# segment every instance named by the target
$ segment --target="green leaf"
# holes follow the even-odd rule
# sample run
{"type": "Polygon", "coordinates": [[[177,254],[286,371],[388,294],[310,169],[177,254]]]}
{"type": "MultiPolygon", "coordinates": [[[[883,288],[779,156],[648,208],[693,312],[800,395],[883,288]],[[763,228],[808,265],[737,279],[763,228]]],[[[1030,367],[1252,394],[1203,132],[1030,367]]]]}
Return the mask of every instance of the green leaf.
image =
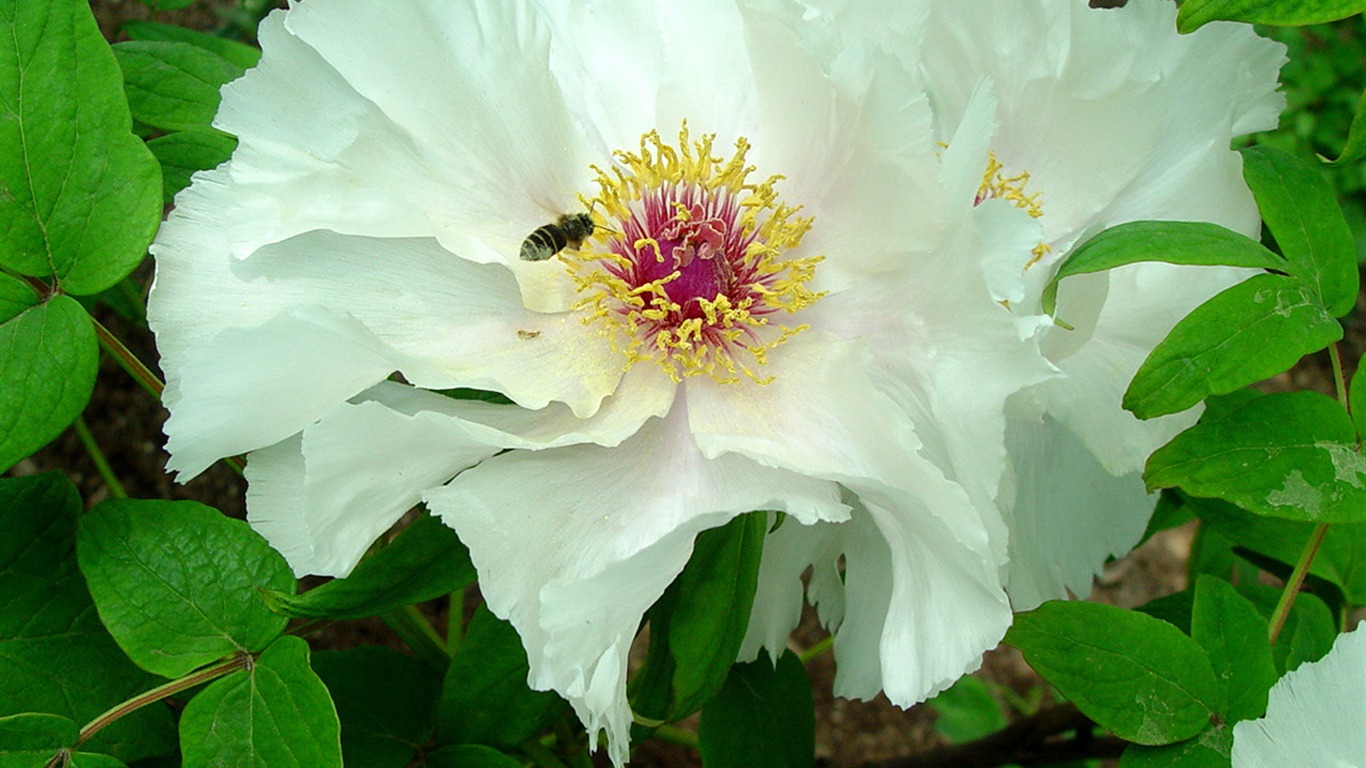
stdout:
{"type": "Polygon", "coordinates": [[[1181,4],[1177,22],[1180,33],[1189,33],[1209,22],[1223,20],[1282,26],[1298,26],[1323,23],[1345,18],[1366,10],[1366,0],[1186,0],[1181,4]]]}
{"type": "MultiPolygon", "coordinates": [[[[0,752],[0,768],[42,768],[55,753],[40,751],[19,751],[17,752],[0,752]]],[[[124,763],[108,755],[82,752],[68,753],[67,761],[63,765],[67,768],[126,768],[124,763]]]]}
{"type": "Polygon", "coordinates": [[[0,153],[0,265],[23,274],[44,277],[55,275],[67,293],[94,294],[116,283],[140,263],[161,219],[160,182],[156,163],[141,141],[131,133],[131,121],[124,97],[120,73],[86,3],[0,0],[0,19],[7,31],[0,35],[0,153]]]}
{"type": "Polygon", "coordinates": [[[119,499],[102,502],[83,519],[78,538],[78,557],[102,620],[128,655],[144,669],[168,677],[179,677],[199,667],[238,652],[263,649],[283,631],[286,620],[272,613],[258,595],[259,588],[287,589],[295,581],[283,558],[244,522],[228,518],[216,510],[192,501],[146,501],[119,499]]]}
{"type": "MultiPolygon", "coordinates": [[[[1314,532],[1315,524],[1255,516],[1226,502],[1207,499],[1188,499],[1191,508],[1204,523],[1215,528],[1221,535],[1245,548],[1293,565],[1314,532]]],[[[1366,604],[1366,524],[1330,526],[1310,567],[1310,573],[1338,586],[1352,605],[1366,604]]]]}
{"type": "Polygon", "coordinates": [[[936,712],[934,730],[951,743],[961,743],[984,737],[1005,727],[1007,723],[995,698],[981,679],[971,675],[966,675],[958,680],[955,684],[925,703],[936,712]]]}
{"type": "Polygon", "coordinates": [[[1366,438],[1366,369],[1362,365],[1366,360],[1366,355],[1358,359],[1356,369],[1351,381],[1349,392],[1349,407],[1359,442],[1366,438]]]}
{"type": "Polygon", "coordinates": [[[344,762],[349,765],[371,768],[404,768],[432,734],[440,688],[440,672],[412,657],[379,646],[364,646],[348,650],[316,653],[311,660],[313,668],[329,690],[341,723],[341,743],[344,762]]]}
{"type": "Polygon", "coordinates": [[[470,621],[464,638],[446,673],[441,701],[437,713],[437,740],[439,744],[477,743],[494,746],[515,746],[543,730],[563,709],[564,703],[555,693],[534,691],[527,687],[529,667],[520,638],[510,624],[496,617],[481,604],[470,621]]]}
{"type": "Polygon", "coordinates": [[[1050,314],[1054,313],[1058,284],[1064,277],[1101,271],[1130,264],[1151,261],[1190,265],[1225,265],[1284,271],[1285,260],[1250,238],[1217,225],[1204,222],[1136,221],[1126,223],[1104,230],[1077,247],[1063,262],[1042,293],[1043,309],[1050,314]]]}
{"type": "Polygon", "coordinates": [[[1267,693],[1277,678],[1268,632],[1267,622],[1252,603],[1227,582],[1208,576],[1200,576],[1196,584],[1191,633],[1193,639],[1205,650],[1222,691],[1221,696],[1227,703],[1227,709],[1221,713],[1227,722],[1258,718],[1265,714],[1267,693]]]}
{"type": "Polygon", "coordinates": [[[182,755],[186,766],[273,768],[277,766],[319,768],[342,768],[338,718],[325,686],[310,668],[308,643],[298,637],[284,636],[269,645],[250,668],[216,680],[193,697],[181,715],[180,730],[182,755]]]}
{"type": "Polygon", "coordinates": [[[255,66],[259,61],[261,54],[260,50],[252,46],[222,37],[178,26],[148,21],[133,20],[124,23],[120,29],[132,40],[143,41],[162,41],[187,43],[208,50],[244,70],[255,66]]]}
{"type": "Polygon", "coordinates": [[[471,584],[477,578],[468,551],[451,529],[432,516],[422,516],[417,519],[391,544],[359,564],[348,577],[334,580],[298,596],[285,592],[268,591],[264,593],[267,604],[277,613],[296,618],[352,619],[375,615],[442,596],[471,584]]]}
{"type": "Polygon", "coordinates": [[[1318,661],[1330,651],[1337,637],[1337,625],[1332,613],[1325,603],[1314,595],[1302,593],[1297,595],[1274,649],[1277,669],[1281,673],[1292,671],[1304,663],[1318,661]]]}
{"type": "Polygon", "coordinates": [[[1206,729],[1193,738],[1173,744],[1155,747],[1132,745],[1125,750],[1119,763],[1119,768],[1230,768],[1230,758],[1232,743],[1232,728],[1226,725],[1206,729]]]}
{"type": "Polygon", "coordinates": [[[1263,145],[1242,150],[1244,177],[1253,193],[1262,216],[1290,266],[1290,272],[1315,287],[1329,313],[1336,317],[1346,315],[1355,305],[1358,289],[1355,243],[1330,184],[1319,168],[1284,152],[1263,145]]]}
{"type": "Polygon", "coordinates": [[[1226,394],[1290,368],[1301,356],[1321,349],[1342,337],[1342,327],[1325,309],[1312,287],[1298,278],[1263,273],[1225,290],[1181,320],[1143,363],[1124,396],[1123,407],[1143,419],[1179,412],[1191,407],[1210,394],[1226,394]]]}
{"type": "MultiPolygon", "coordinates": [[[[0,619],[0,715],[31,712],[51,713],[81,723],[89,722],[116,704],[155,686],[159,681],[138,669],[125,657],[98,620],[75,557],[76,524],[82,505],[75,489],[60,472],[0,480],[0,595],[4,596],[0,619]]],[[[84,748],[105,751],[130,761],[174,751],[174,729],[168,708],[154,704],[132,713],[95,735],[84,748]]]]}
{"type": "Polygon", "coordinates": [[[1144,475],[1149,490],[1179,486],[1192,496],[1224,499],[1253,513],[1286,519],[1322,523],[1366,522],[1366,461],[1356,449],[1354,428],[1343,408],[1333,400],[1313,391],[1276,393],[1253,401],[1218,420],[1198,423],[1150,456],[1144,475]]]}
{"type": "Polygon", "coordinates": [[[792,652],[785,652],[775,665],[764,651],[756,661],[733,666],[722,689],[703,707],[699,727],[699,742],[703,764],[710,768],[750,768],[755,765],[776,768],[808,768],[814,765],[814,708],[811,685],[804,666],[792,652]]]}
{"type": "Polygon", "coordinates": [[[198,171],[212,169],[229,159],[236,147],[237,139],[217,130],[205,129],[172,133],[149,141],[147,145],[162,166],[163,200],[169,203],[179,191],[189,186],[193,174],[198,171]]]}
{"type": "Polygon", "coordinates": [[[509,756],[493,748],[475,744],[461,744],[442,748],[426,754],[425,768],[522,768],[523,761],[509,756]]]}
{"type": "Polygon", "coordinates": [[[196,2],[196,0],[140,0],[144,5],[157,10],[176,10],[188,7],[196,2]]]}
{"type": "Polygon", "coordinates": [[[79,726],[69,718],[43,713],[23,713],[0,718],[0,753],[12,750],[53,750],[72,746],[79,737],[79,726]]]}
{"type": "Polygon", "coordinates": [[[646,662],[632,688],[632,707],[645,717],[662,721],[675,721],[696,711],[725,684],[744,637],[751,613],[768,521],[767,512],[756,512],[734,518],[729,524],[699,533],[691,558],[680,575],[648,613],[651,630],[646,662]]]}
{"type": "Polygon", "coordinates": [[[217,112],[221,86],[243,75],[243,69],[209,50],[189,43],[172,41],[135,41],[114,44],[113,50],[123,74],[125,88],[132,117],[143,124],[167,130],[187,130],[208,128],[217,112]]]}
{"type": "Polygon", "coordinates": [[[1187,739],[1205,729],[1222,706],[1213,670],[1202,649],[1181,631],[1166,622],[1138,612],[1092,603],[1052,601],[1017,616],[1004,641],[1022,651],[1029,665],[1094,721],[1126,740],[1145,745],[1159,745],[1187,739]]]}
{"type": "Polygon", "coordinates": [[[1363,90],[1350,127],[1346,143],[1338,158],[1328,163],[1332,167],[1342,167],[1360,160],[1366,156],[1366,90],[1363,90]]]}
{"type": "Polygon", "coordinates": [[[13,277],[0,274],[0,310],[7,312],[27,301],[32,302],[13,315],[0,315],[0,402],[0,472],[49,443],[84,410],[93,391],[98,362],[98,344],[91,320],[79,303],[67,296],[55,296],[40,304],[29,289],[13,277]]]}

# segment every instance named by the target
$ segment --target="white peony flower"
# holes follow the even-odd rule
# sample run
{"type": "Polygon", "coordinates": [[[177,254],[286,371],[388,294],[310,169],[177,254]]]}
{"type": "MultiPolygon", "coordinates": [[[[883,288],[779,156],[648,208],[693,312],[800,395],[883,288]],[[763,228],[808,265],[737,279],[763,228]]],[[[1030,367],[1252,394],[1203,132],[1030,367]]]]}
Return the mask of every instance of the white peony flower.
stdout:
{"type": "Polygon", "coordinates": [[[1149,454],[1195,421],[1201,409],[1142,422],[1121,408],[1122,394],[1142,362],[1180,319],[1206,300],[1252,273],[1246,270],[1146,263],[1063,281],[1055,314],[1073,329],[1053,325],[1040,309],[1041,290],[1071,247],[1102,229],[1135,220],[1209,221],[1257,238],[1260,219],[1230,140],[1253,131],[1274,129],[1285,98],[1275,90],[1285,48],[1256,36],[1248,24],[1216,23],[1184,36],[1175,32],[1176,5],[1162,0],[1134,0],[1121,9],[1091,9],[1085,0],[955,2],[932,0],[919,62],[932,103],[937,138],[947,142],[975,117],[971,106],[984,88],[997,99],[980,197],[1009,200],[1036,218],[1044,233],[1034,249],[1009,256],[1024,282],[994,287],[1019,319],[1022,334],[1035,335],[1045,356],[1064,373],[1014,397],[1008,439],[1012,469],[998,499],[1010,525],[1010,556],[1005,578],[1015,609],[1023,610],[1070,592],[1085,595],[1107,556],[1125,554],[1140,540],[1156,499],[1145,494],[1140,472],[1149,454]]]}
{"type": "Polygon", "coordinates": [[[1265,718],[1236,723],[1233,727],[1232,768],[1282,768],[1286,766],[1316,766],[1322,768],[1366,768],[1366,632],[1358,627],[1355,631],[1339,635],[1329,653],[1318,661],[1304,664],[1283,676],[1270,690],[1265,718]]]}
{"type": "MultiPolygon", "coordinates": [[[[793,518],[770,538],[749,647],[780,644],[796,622],[801,568],[816,563],[811,595],[838,636],[839,691],[909,705],[948,686],[999,640],[1011,616],[1001,584],[1006,528],[992,500],[1005,469],[1005,400],[1056,374],[991,290],[1023,291],[1018,256],[1041,242],[1039,224],[1007,200],[976,200],[993,122],[964,120],[941,148],[927,99],[901,61],[866,44],[816,45],[768,12],[734,0],[683,3],[305,0],[262,24],[262,64],[226,88],[217,124],[241,141],[230,163],[195,178],[158,236],[150,315],[167,377],[169,467],[187,479],[221,457],[249,451],[248,519],[302,573],[346,575],[379,534],[419,501],[453,527],[471,550],[489,608],[515,625],[529,654],[531,686],[565,695],[592,734],[606,729],[613,760],[625,761],[631,715],[624,693],[627,651],[642,615],[684,566],[697,533],[753,509],[781,510],[793,518]],[[459,387],[502,393],[513,406],[454,399],[440,392],[459,387]]],[[[984,88],[963,105],[966,114],[991,114],[997,100],[984,88]]]]}

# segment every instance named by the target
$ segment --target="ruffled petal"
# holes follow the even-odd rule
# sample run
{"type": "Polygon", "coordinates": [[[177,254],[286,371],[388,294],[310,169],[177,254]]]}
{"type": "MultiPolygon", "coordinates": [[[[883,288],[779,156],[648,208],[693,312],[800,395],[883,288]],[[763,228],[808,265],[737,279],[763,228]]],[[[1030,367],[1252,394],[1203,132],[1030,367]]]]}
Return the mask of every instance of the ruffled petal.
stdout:
{"type": "Polygon", "coordinates": [[[1011,530],[1009,558],[1004,580],[1015,611],[1030,610],[1046,600],[1067,598],[1068,593],[1085,597],[1090,591],[1092,580],[1108,557],[1125,555],[1137,544],[1144,532],[1157,497],[1146,494],[1141,475],[1137,472],[1117,477],[1104,469],[1088,446],[1060,424],[1047,420],[1036,422],[1010,420],[1007,435],[1012,470],[1007,490],[1003,494],[1003,510],[1011,530]]]}
{"type": "Polygon", "coordinates": [[[996,563],[984,534],[966,540],[932,510],[963,503],[947,484],[939,495],[922,489],[917,496],[866,485],[859,487],[853,518],[845,524],[802,526],[790,521],[766,539],[758,593],[744,649],[745,658],[753,657],[761,646],[780,653],[796,619],[803,570],[812,566],[809,594],[824,623],[835,632],[836,695],[867,699],[882,691],[897,706],[908,707],[939,692],[981,664],[981,654],[999,642],[1010,622],[1010,609],[998,581],[996,563]]]}
{"type": "Polygon", "coordinates": [[[187,350],[179,365],[169,368],[163,400],[171,414],[164,427],[170,457],[167,467],[184,483],[218,459],[269,446],[301,430],[350,397],[382,380],[398,367],[386,346],[354,318],[316,310],[303,310],[277,316],[257,327],[225,330],[216,337],[187,350]]]}
{"type": "Polygon", "coordinates": [[[250,484],[247,492],[248,522],[285,556],[297,575],[347,576],[370,545],[420,500],[424,492],[442,485],[458,472],[497,452],[501,448],[482,439],[484,432],[453,418],[429,411],[407,416],[374,401],[339,406],[300,434],[249,455],[245,474],[250,484]]]}
{"type": "Polygon", "coordinates": [[[555,689],[569,700],[591,733],[607,729],[613,759],[623,761],[629,741],[630,712],[625,699],[626,652],[643,614],[687,563],[696,533],[754,509],[784,510],[800,521],[841,520],[849,515],[834,484],[765,468],[736,455],[709,460],[693,445],[681,407],[665,419],[649,421],[637,436],[615,449],[585,446],[503,454],[459,475],[448,485],[425,495],[430,508],[456,530],[469,549],[481,577],[481,590],[492,612],[511,621],[523,639],[531,665],[530,684],[537,689],[555,689]]]}
{"type": "Polygon", "coordinates": [[[1322,660],[1303,664],[1280,679],[1269,692],[1266,717],[1233,725],[1232,768],[1282,768],[1286,766],[1321,766],[1325,768],[1355,768],[1366,763],[1366,730],[1362,727],[1366,709],[1361,695],[1366,688],[1366,631],[1359,626],[1354,631],[1339,635],[1330,652],[1322,660]]]}

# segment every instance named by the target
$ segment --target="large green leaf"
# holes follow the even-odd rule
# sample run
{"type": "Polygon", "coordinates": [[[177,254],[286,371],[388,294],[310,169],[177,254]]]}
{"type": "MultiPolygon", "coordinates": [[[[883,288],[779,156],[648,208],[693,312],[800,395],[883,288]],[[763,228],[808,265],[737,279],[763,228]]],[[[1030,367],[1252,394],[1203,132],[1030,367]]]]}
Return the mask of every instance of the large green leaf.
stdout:
{"type": "Polygon", "coordinates": [[[66,292],[91,295],[116,283],[140,262],[162,216],[158,165],[141,141],[133,135],[119,69],[85,2],[74,0],[0,0],[0,265],[21,273],[41,277],[55,276],[66,292]]]}
{"type": "Polygon", "coordinates": [[[219,91],[223,85],[241,76],[243,69],[210,50],[186,42],[135,40],[116,44],[113,49],[123,73],[124,85],[133,118],[146,125],[167,130],[208,129],[217,111],[220,99],[219,91]]]}
{"type": "Polygon", "coordinates": [[[1344,166],[1359,161],[1366,156],[1366,90],[1363,90],[1350,128],[1347,140],[1343,149],[1337,158],[1329,164],[1335,166],[1344,166]]]}
{"type": "Polygon", "coordinates": [[[1144,419],[1183,411],[1211,394],[1225,394],[1288,369],[1304,355],[1323,348],[1342,337],[1342,327],[1324,307],[1314,288],[1298,278],[1263,273],[1225,290],[1183,318],[1145,360],[1124,395],[1123,407],[1144,419]]]}
{"type": "Polygon", "coordinates": [[[1190,739],[1172,744],[1154,747],[1138,745],[1132,745],[1126,749],[1119,763],[1119,768],[1219,768],[1230,768],[1230,758],[1232,739],[1232,729],[1227,724],[1208,728],[1190,739]]]}
{"type": "Polygon", "coordinates": [[[1222,718],[1227,722],[1258,718],[1265,714],[1267,693],[1277,678],[1268,632],[1267,621],[1258,613],[1257,608],[1228,582],[1208,576],[1202,576],[1197,580],[1191,627],[1191,636],[1206,652],[1227,705],[1222,718]]]}
{"type": "Polygon", "coordinates": [[[527,685],[529,666],[520,638],[510,624],[497,618],[481,605],[469,623],[465,637],[447,670],[437,717],[437,739],[439,744],[475,743],[503,747],[516,746],[545,728],[564,708],[564,702],[553,692],[532,691],[527,685]]]}
{"type": "Polygon", "coordinates": [[[212,169],[229,159],[238,144],[235,138],[219,131],[211,129],[176,132],[151,140],[147,144],[161,165],[163,184],[163,199],[169,203],[177,193],[189,186],[193,174],[198,171],[212,169]]]}
{"type": "Polygon", "coordinates": [[[1349,405],[1358,440],[1366,440],[1366,366],[1362,366],[1366,360],[1366,356],[1358,358],[1356,370],[1352,378],[1349,390],[1349,405]]]}
{"type": "Polygon", "coordinates": [[[1121,224],[1102,231],[1079,246],[1068,256],[1044,290],[1042,297],[1044,312],[1054,312],[1058,287],[1061,280],[1070,276],[1101,271],[1136,263],[1150,261],[1189,265],[1223,265],[1278,270],[1285,270],[1285,261],[1256,241],[1220,226],[1206,222],[1137,221],[1121,224]]]}
{"type": "Polygon", "coordinates": [[[792,652],[785,652],[775,664],[764,652],[756,661],[733,666],[721,690],[703,706],[699,728],[700,751],[706,768],[749,768],[756,765],[777,768],[809,768],[814,765],[814,708],[811,685],[804,666],[792,652]]]}
{"type": "Polygon", "coordinates": [[[651,631],[646,663],[632,687],[632,707],[645,717],[670,722],[696,711],[725,684],[749,623],[768,521],[767,512],[755,512],[736,518],[722,527],[702,532],[697,538],[692,557],[681,574],[649,612],[651,631]]]}
{"type": "Polygon", "coordinates": [[[440,688],[440,672],[417,659],[383,647],[363,646],[347,650],[315,653],[311,665],[329,690],[341,723],[341,742],[344,761],[349,765],[370,768],[404,768],[432,734],[440,688]]]}
{"type": "Polygon", "coordinates": [[[376,615],[404,606],[431,600],[471,584],[477,577],[468,552],[453,530],[432,516],[424,516],[417,519],[391,544],[372,557],[363,560],[348,577],[331,581],[301,595],[271,591],[265,593],[267,603],[277,612],[290,617],[346,619],[376,615]]]}
{"type": "MultiPolygon", "coordinates": [[[[0,716],[28,712],[52,713],[85,724],[118,703],[155,686],[159,681],[137,668],[125,657],[98,619],[75,558],[75,535],[81,503],[74,486],[57,472],[0,480],[0,590],[4,602],[0,615],[0,716]]],[[[135,711],[94,736],[85,749],[106,751],[130,761],[174,751],[174,729],[169,710],[159,704],[135,711]]]]}
{"type": "Polygon", "coordinates": [[[441,748],[427,754],[424,768],[523,768],[524,762],[491,747],[477,744],[460,744],[441,748]]]}
{"type": "Polygon", "coordinates": [[[934,730],[952,743],[961,743],[984,737],[1005,727],[1007,722],[1001,711],[1000,706],[983,680],[972,675],[966,675],[958,680],[955,684],[925,703],[936,712],[934,730]]]}
{"type": "Polygon", "coordinates": [[[1284,254],[1292,273],[1315,287],[1329,313],[1338,318],[1351,311],[1357,298],[1359,277],[1357,272],[1355,243],[1330,184],[1319,168],[1284,152],[1268,147],[1256,146],[1243,150],[1244,176],[1257,201],[1260,213],[1284,254]]]}
{"type": "Polygon", "coordinates": [[[1149,489],[1179,487],[1192,496],[1223,499],[1254,513],[1287,519],[1319,523],[1366,523],[1366,461],[1356,448],[1355,430],[1345,410],[1335,401],[1311,390],[1273,394],[1259,398],[1215,421],[1202,420],[1150,456],[1144,476],[1149,489]]]}
{"type": "Polygon", "coordinates": [[[100,504],[82,520],[78,541],[78,556],[102,620],[127,654],[145,670],[175,678],[238,651],[260,651],[283,631],[286,619],[271,612],[257,592],[262,589],[286,590],[295,582],[285,560],[245,523],[196,502],[115,499],[100,504]]]}
{"type": "Polygon", "coordinates": [[[1143,745],[1161,745],[1187,739],[1204,730],[1224,707],[1211,665],[1201,647],[1171,624],[1143,613],[1093,603],[1052,601],[1017,616],[1004,641],[1022,651],[1029,665],[1093,720],[1122,738],[1143,745]]]}
{"type": "Polygon", "coordinates": [[[188,43],[207,50],[227,60],[243,70],[255,66],[262,55],[259,49],[236,41],[179,26],[148,21],[136,20],[125,22],[120,29],[132,40],[147,41],[170,41],[188,43]]]}
{"type": "Polygon", "coordinates": [[[185,765],[227,768],[342,768],[339,719],[323,683],[309,667],[307,642],[294,636],[280,637],[262,652],[251,668],[217,680],[195,695],[183,711],[180,723],[181,747],[185,765]]]}
{"type": "Polygon", "coordinates": [[[1186,0],[1181,4],[1178,16],[1178,30],[1183,33],[1189,33],[1209,22],[1223,20],[1283,26],[1297,26],[1329,22],[1348,17],[1366,10],[1366,0],[1186,0]]]}
{"type": "Polygon", "coordinates": [[[0,274],[0,379],[0,472],[52,441],[84,410],[93,391],[98,361],[98,344],[91,320],[79,303],[67,296],[55,296],[40,304],[32,291],[12,276],[0,274]]]}

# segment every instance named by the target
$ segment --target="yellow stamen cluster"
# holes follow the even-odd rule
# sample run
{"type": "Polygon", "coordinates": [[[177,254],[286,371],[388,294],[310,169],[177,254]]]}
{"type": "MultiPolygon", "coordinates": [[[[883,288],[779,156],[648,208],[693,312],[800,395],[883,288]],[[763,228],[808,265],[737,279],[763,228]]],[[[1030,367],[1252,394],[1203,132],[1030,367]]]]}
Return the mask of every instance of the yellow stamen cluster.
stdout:
{"type": "MultiPolygon", "coordinates": [[[[1026,190],[1030,177],[1029,172],[1025,171],[1012,176],[1007,176],[1003,165],[992,151],[988,159],[988,165],[978,192],[978,200],[991,198],[1006,200],[1035,218],[1043,216],[1043,207],[1040,199],[1041,193],[1028,194],[1026,190]]],[[[1051,246],[1041,242],[1031,250],[1032,256],[1023,268],[1027,269],[1047,256],[1051,251],[1051,246]]]]}
{"type": "MultiPolygon", "coordinates": [[[[782,259],[783,252],[798,247],[813,219],[795,216],[801,208],[780,204],[774,184],[783,177],[775,175],[758,184],[747,180],[754,167],[745,163],[749,142],[740,138],[730,159],[713,156],[713,133],[691,141],[685,122],[676,147],[663,142],[656,130],[643,135],[638,152],[617,151],[610,171],[594,166],[599,195],[582,201],[600,226],[580,250],[562,253],[581,295],[574,308],[589,310],[583,322],[596,325],[626,357],[626,369],[643,360],[654,360],[676,381],[703,373],[724,384],[739,381],[742,375],[756,382],[767,383],[754,369],[765,364],[768,352],[808,326],[771,323],[768,315],[778,309],[793,314],[823,296],[806,288],[823,256],[782,259]],[[612,225],[639,216],[646,195],[690,188],[707,199],[734,203],[734,220],[728,225],[743,232],[744,252],[711,254],[710,258],[729,259],[731,268],[749,281],[715,297],[670,297],[670,284],[682,278],[682,270],[636,285],[621,276],[631,274],[635,264],[621,250],[663,265],[666,257],[655,237],[641,237],[628,244],[612,225]],[[685,312],[684,302],[695,302],[696,311],[685,312]]],[[[675,204],[674,220],[687,223],[693,216],[685,205],[675,204]]]]}

